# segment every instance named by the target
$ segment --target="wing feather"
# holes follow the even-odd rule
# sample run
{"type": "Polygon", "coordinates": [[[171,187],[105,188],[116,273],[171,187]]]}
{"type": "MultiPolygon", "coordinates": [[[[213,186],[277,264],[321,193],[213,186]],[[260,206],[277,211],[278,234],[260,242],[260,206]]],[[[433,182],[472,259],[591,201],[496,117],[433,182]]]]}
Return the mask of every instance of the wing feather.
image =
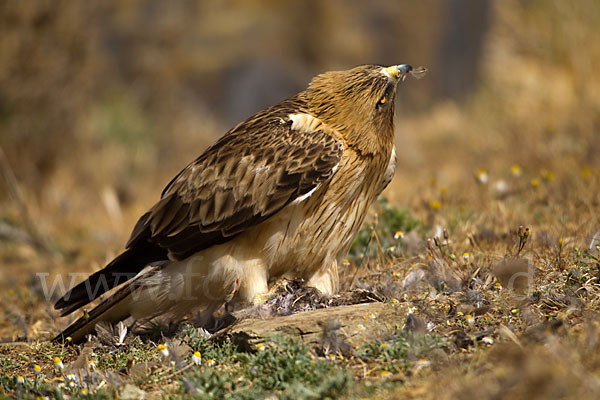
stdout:
{"type": "Polygon", "coordinates": [[[272,110],[267,110],[235,128],[177,175],[164,190],[160,201],[138,223],[128,243],[134,243],[139,236],[146,235],[176,258],[181,259],[210,246],[228,241],[234,236],[263,221],[297,198],[309,192],[330,178],[341,158],[343,147],[339,140],[323,130],[311,131],[300,131],[292,129],[292,121],[285,121],[286,115],[278,115],[272,110]]]}

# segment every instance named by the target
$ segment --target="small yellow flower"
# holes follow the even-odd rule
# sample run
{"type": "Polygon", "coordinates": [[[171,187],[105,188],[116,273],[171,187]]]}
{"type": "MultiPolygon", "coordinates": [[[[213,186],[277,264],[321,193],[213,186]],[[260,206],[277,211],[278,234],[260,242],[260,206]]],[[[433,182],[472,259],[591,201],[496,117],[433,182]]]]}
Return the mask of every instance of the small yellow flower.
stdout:
{"type": "Polygon", "coordinates": [[[201,365],[202,360],[201,353],[197,351],[193,353],[192,358],[192,362],[196,365],[201,365]]]}
{"type": "Polygon", "coordinates": [[[329,353],[328,355],[327,353],[327,359],[331,361],[335,360],[335,355],[333,353],[329,353]]]}
{"type": "Polygon", "coordinates": [[[208,359],[206,363],[207,367],[212,367],[217,363],[212,359],[208,359]]]}
{"type": "Polygon", "coordinates": [[[511,310],[511,313],[515,315],[519,313],[519,309],[515,308],[511,310]]]}
{"type": "Polygon", "coordinates": [[[86,388],[82,388],[81,391],[82,395],[83,393],[84,395],[89,393],[87,389],[86,388]]]}
{"type": "Polygon", "coordinates": [[[480,168],[475,174],[477,179],[479,183],[483,184],[487,184],[489,180],[489,176],[486,169],[482,168],[480,168]]]}
{"type": "Polygon", "coordinates": [[[17,379],[17,383],[22,384],[25,382],[24,377],[22,376],[18,376],[17,379]]]}
{"type": "Polygon", "coordinates": [[[388,378],[392,376],[392,373],[386,370],[382,370],[380,373],[380,376],[384,378],[388,378]]]}
{"type": "Polygon", "coordinates": [[[166,345],[164,344],[159,344],[157,348],[161,354],[165,357],[169,356],[169,351],[166,345]]]}
{"type": "Polygon", "coordinates": [[[94,370],[96,368],[96,364],[95,360],[89,360],[88,363],[89,368],[92,370],[94,370]]]}
{"type": "Polygon", "coordinates": [[[522,175],[522,170],[520,166],[516,164],[513,164],[511,168],[511,172],[513,176],[518,177],[522,175]]]}
{"type": "Polygon", "coordinates": [[[470,324],[474,324],[475,322],[475,318],[471,315],[469,314],[465,316],[465,318],[466,322],[470,324]]]}
{"type": "Polygon", "coordinates": [[[264,351],[266,350],[266,346],[262,343],[258,343],[256,347],[258,351],[264,351]]]}
{"type": "Polygon", "coordinates": [[[74,381],[76,379],[76,375],[72,373],[69,374],[67,374],[66,377],[68,380],[74,381]]]}
{"type": "Polygon", "coordinates": [[[438,210],[442,207],[442,203],[439,201],[430,201],[429,203],[429,207],[433,210],[438,210]]]}
{"type": "Polygon", "coordinates": [[[471,255],[467,252],[464,252],[462,256],[464,260],[468,260],[470,256],[471,255]]]}
{"type": "Polygon", "coordinates": [[[347,267],[348,266],[350,265],[350,261],[348,259],[344,259],[342,262],[342,265],[347,267]]]}
{"type": "Polygon", "coordinates": [[[562,246],[564,241],[562,237],[558,239],[558,242],[559,246],[562,246]]]}
{"type": "Polygon", "coordinates": [[[502,288],[502,284],[500,282],[496,282],[495,284],[495,288],[499,290],[503,289],[502,288]]]}
{"type": "Polygon", "coordinates": [[[482,338],[482,342],[487,344],[491,344],[490,345],[494,343],[493,337],[492,339],[490,336],[486,336],[482,338]]]}
{"type": "Polygon", "coordinates": [[[552,172],[545,170],[543,170],[541,174],[544,180],[549,181],[555,180],[554,179],[554,175],[552,172]]]}
{"type": "Polygon", "coordinates": [[[395,277],[399,277],[400,275],[400,273],[396,271],[391,274],[395,277]]]}
{"type": "Polygon", "coordinates": [[[381,343],[380,346],[381,349],[384,350],[389,346],[385,343],[381,343]]]}
{"type": "Polygon", "coordinates": [[[402,239],[404,235],[405,234],[401,231],[396,231],[394,235],[394,239],[397,240],[402,239]]]}
{"type": "Polygon", "coordinates": [[[463,316],[464,315],[463,312],[459,311],[457,314],[459,315],[457,316],[463,316]]]}
{"type": "Polygon", "coordinates": [[[59,357],[54,357],[53,361],[56,368],[60,370],[64,369],[64,365],[62,361],[59,357]]]}
{"type": "Polygon", "coordinates": [[[586,180],[588,180],[592,178],[592,172],[590,168],[588,167],[584,167],[581,171],[581,173],[582,177],[586,180]]]}
{"type": "Polygon", "coordinates": [[[429,366],[432,363],[428,360],[424,359],[420,359],[416,362],[416,366],[420,368],[429,366]]]}
{"type": "Polygon", "coordinates": [[[37,374],[41,373],[41,368],[40,366],[36,364],[35,366],[34,364],[33,370],[34,368],[34,373],[37,374]]]}
{"type": "Polygon", "coordinates": [[[387,251],[390,253],[394,253],[396,249],[396,247],[395,246],[391,246],[387,248],[387,251]]]}
{"type": "Polygon", "coordinates": [[[532,187],[536,188],[539,187],[540,183],[539,179],[535,178],[531,180],[531,183],[532,187]]]}

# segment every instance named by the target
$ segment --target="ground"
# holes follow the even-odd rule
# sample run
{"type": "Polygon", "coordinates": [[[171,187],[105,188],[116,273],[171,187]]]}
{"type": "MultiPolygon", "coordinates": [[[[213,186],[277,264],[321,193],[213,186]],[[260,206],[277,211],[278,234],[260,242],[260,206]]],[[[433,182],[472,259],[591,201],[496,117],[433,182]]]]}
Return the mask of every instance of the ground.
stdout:
{"type": "MultiPolygon", "coordinates": [[[[600,262],[597,248],[600,232],[593,242],[598,202],[598,178],[587,169],[563,176],[547,171],[538,176],[515,164],[502,173],[502,188],[489,172],[478,171],[455,192],[428,181],[429,200],[415,210],[399,208],[382,199],[374,206],[372,218],[360,234],[344,266],[343,293],[327,300],[295,281],[280,285],[278,296],[246,318],[264,318],[265,330],[244,342],[230,332],[213,336],[184,322],[160,334],[159,327],[140,336],[127,333],[120,341],[118,329],[86,345],[51,344],[47,339],[66,323],[56,319],[37,277],[15,273],[13,284],[2,288],[1,305],[10,317],[2,325],[2,341],[15,341],[1,345],[1,391],[12,396],[115,396],[174,396],[196,395],[200,398],[248,398],[274,395],[280,398],[323,398],[344,395],[353,398],[429,398],[596,398],[600,393],[599,368],[600,326],[598,322],[600,262]],[[312,329],[313,340],[295,332],[277,333],[277,325],[290,326],[287,322],[268,327],[270,319],[295,317],[317,308],[321,313],[305,331],[312,329]],[[343,318],[337,311],[361,302],[361,306],[343,318]],[[201,354],[201,362],[193,363],[196,350],[201,354]],[[160,344],[165,345],[169,355],[162,355],[160,344]],[[57,356],[65,369],[55,366],[57,356]]],[[[52,260],[53,254],[31,246],[28,242],[6,245],[2,262],[25,268],[52,260]]]]}
{"type": "MultiPolygon", "coordinates": [[[[29,164],[29,157],[12,158],[14,174],[2,163],[0,171],[11,192],[1,200],[0,215],[0,397],[146,398],[298,398],[573,399],[600,398],[600,248],[600,129],[598,80],[597,1],[580,6],[564,2],[494,2],[495,18],[482,60],[481,83],[468,98],[443,100],[421,111],[410,108],[410,97],[397,96],[397,138],[398,166],[394,181],[373,208],[347,259],[341,264],[342,292],[329,300],[295,282],[285,283],[265,306],[248,311],[241,323],[213,336],[185,321],[152,327],[138,335],[118,326],[104,326],[96,340],[85,345],[53,344],[47,340],[67,325],[70,318],[59,319],[51,306],[61,293],[118,254],[137,218],[154,203],[168,179],[207,146],[209,135],[161,136],[161,142],[145,134],[147,116],[132,112],[126,96],[77,128],[82,130],[77,153],[57,165],[40,181],[25,181],[18,161],[29,164]],[[95,134],[108,127],[119,130],[113,138],[95,134]]],[[[197,123],[216,137],[227,129],[209,118],[197,123]]]]}

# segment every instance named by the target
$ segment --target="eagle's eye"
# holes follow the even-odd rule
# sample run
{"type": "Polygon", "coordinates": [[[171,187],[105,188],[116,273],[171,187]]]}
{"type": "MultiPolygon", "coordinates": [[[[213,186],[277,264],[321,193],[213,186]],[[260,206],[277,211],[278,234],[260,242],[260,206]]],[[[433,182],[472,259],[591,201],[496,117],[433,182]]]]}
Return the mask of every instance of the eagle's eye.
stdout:
{"type": "Polygon", "coordinates": [[[386,104],[393,95],[394,90],[394,86],[389,84],[379,101],[377,102],[376,107],[377,109],[386,104]]]}

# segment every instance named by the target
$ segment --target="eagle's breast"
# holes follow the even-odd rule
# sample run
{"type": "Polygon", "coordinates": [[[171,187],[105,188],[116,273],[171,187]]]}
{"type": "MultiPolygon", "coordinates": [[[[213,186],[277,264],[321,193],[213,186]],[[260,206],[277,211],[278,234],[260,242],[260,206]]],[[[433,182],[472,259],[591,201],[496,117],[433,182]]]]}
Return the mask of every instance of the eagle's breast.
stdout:
{"type": "MultiPolygon", "coordinates": [[[[331,260],[338,260],[346,254],[367,213],[368,208],[390,181],[395,171],[395,153],[390,148],[382,153],[363,155],[345,144],[343,154],[330,180],[321,184],[312,191],[291,203],[259,228],[258,237],[263,238],[271,277],[284,275],[309,277],[331,260]]],[[[294,114],[289,117],[293,121],[292,128],[302,131],[315,129],[328,130],[327,126],[318,119],[308,114],[294,114]]],[[[330,134],[340,137],[335,131],[330,134]]]]}

